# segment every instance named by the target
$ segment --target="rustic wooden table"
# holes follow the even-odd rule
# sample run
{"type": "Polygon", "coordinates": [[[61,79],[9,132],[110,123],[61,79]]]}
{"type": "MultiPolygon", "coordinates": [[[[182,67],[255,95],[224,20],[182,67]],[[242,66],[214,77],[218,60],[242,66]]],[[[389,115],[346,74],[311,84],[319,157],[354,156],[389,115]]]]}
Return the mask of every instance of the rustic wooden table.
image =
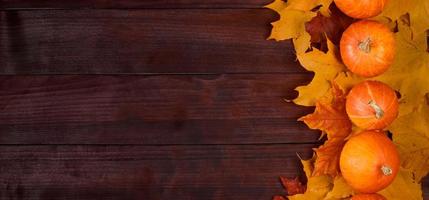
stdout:
{"type": "MultiPolygon", "coordinates": [[[[107,0],[12,0],[0,2],[0,130],[0,199],[15,200],[48,200],[52,199],[77,200],[103,199],[136,200],[182,199],[209,200],[270,200],[272,195],[284,193],[278,181],[277,176],[295,177],[301,168],[296,153],[307,159],[312,156],[311,148],[317,145],[318,133],[310,130],[295,119],[313,110],[282,101],[296,96],[294,88],[309,81],[313,75],[304,71],[295,60],[294,52],[289,42],[278,43],[265,40],[270,30],[269,23],[277,18],[273,12],[260,8],[271,0],[123,0],[119,1],[107,0]]],[[[426,185],[425,192],[428,197],[429,190],[426,185]]]]}

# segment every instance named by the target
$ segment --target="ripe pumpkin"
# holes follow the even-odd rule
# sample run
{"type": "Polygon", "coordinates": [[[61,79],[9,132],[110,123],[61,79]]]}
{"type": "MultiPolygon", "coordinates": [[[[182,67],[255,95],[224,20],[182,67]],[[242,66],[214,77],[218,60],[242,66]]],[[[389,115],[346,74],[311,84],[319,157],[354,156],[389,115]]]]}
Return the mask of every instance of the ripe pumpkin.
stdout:
{"type": "Polygon", "coordinates": [[[387,85],[379,81],[367,80],[355,85],[350,91],[346,99],[346,111],[351,121],[357,126],[363,129],[367,130],[384,129],[394,121],[398,114],[398,99],[394,90],[387,85]]]}
{"type": "Polygon", "coordinates": [[[388,200],[385,197],[379,194],[373,193],[375,194],[361,194],[355,195],[350,199],[353,200],[388,200]]]}
{"type": "Polygon", "coordinates": [[[387,0],[334,0],[334,1],[336,5],[342,12],[351,17],[360,19],[373,17],[381,13],[383,10],[387,2],[387,0]]]}
{"type": "Polygon", "coordinates": [[[390,66],[393,62],[395,55],[396,48],[394,35],[387,26],[378,22],[367,20],[361,20],[350,25],[344,32],[340,41],[340,52],[343,62],[350,71],[364,77],[373,77],[384,73],[390,66]]]}
{"type": "Polygon", "coordinates": [[[350,138],[345,144],[340,156],[340,169],[343,176],[347,183],[355,190],[362,193],[375,193],[387,187],[393,181],[399,170],[400,164],[399,156],[395,146],[391,140],[386,136],[384,132],[370,131],[365,131],[350,138]]]}

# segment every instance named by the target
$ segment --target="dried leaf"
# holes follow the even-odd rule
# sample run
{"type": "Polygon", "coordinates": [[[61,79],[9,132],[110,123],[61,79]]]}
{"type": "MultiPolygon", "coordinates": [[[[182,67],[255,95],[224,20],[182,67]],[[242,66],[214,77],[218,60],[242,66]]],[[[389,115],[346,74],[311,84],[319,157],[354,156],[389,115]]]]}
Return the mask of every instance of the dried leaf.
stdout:
{"type": "Polygon", "coordinates": [[[421,185],[414,180],[411,171],[401,170],[396,177],[392,184],[387,187],[387,188],[379,192],[379,194],[383,195],[385,197],[389,200],[423,200],[421,188],[421,185]]]}
{"type": "Polygon", "coordinates": [[[401,117],[396,120],[391,127],[391,131],[393,132],[393,141],[397,144],[400,154],[403,167],[407,169],[412,170],[416,181],[420,182],[422,178],[428,174],[429,170],[429,106],[425,104],[414,112],[407,115],[401,117]]]}
{"type": "Polygon", "coordinates": [[[307,70],[315,73],[313,80],[309,84],[305,86],[300,86],[295,89],[299,92],[298,97],[293,102],[299,105],[310,106],[314,106],[317,100],[326,95],[330,88],[330,81],[334,79],[340,72],[346,71],[346,68],[338,58],[338,49],[333,43],[328,40],[327,42],[328,46],[328,52],[326,53],[317,49],[313,49],[313,51],[297,55],[299,61],[303,67],[307,70]]]}
{"type": "MultiPolygon", "coordinates": [[[[319,12],[316,17],[315,17],[305,24],[306,30],[311,36],[311,43],[316,43],[322,45],[326,42],[326,37],[336,45],[338,45],[341,38],[343,32],[349,25],[355,21],[354,19],[349,17],[341,12],[333,3],[330,7],[331,15],[327,17],[319,12]]],[[[324,49],[323,47],[319,49],[324,49]]]]}
{"type": "Polygon", "coordinates": [[[394,21],[400,19],[401,16],[408,13],[410,16],[410,24],[415,34],[420,34],[424,32],[429,29],[429,1],[423,0],[425,1],[417,0],[389,0],[384,11],[379,16],[384,16],[389,18],[394,21]]]}
{"type": "Polygon", "coordinates": [[[353,189],[347,184],[343,177],[339,176],[335,178],[334,183],[333,189],[330,191],[324,199],[325,200],[332,200],[343,199],[352,196],[354,193],[353,189]]]}
{"type": "Polygon", "coordinates": [[[276,0],[270,4],[265,6],[265,7],[275,11],[278,13],[279,13],[284,9],[287,7],[287,3],[285,1],[281,0],[276,0]]]}
{"type": "Polygon", "coordinates": [[[350,133],[352,128],[352,124],[346,112],[345,107],[346,96],[344,92],[333,82],[331,92],[333,97],[331,101],[328,101],[327,98],[322,99],[316,102],[316,107],[314,113],[305,116],[300,118],[299,120],[304,122],[312,129],[318,129],[323,132],[328,134],[328,139],[338,137],[343,138],[347,137],[350,133]]]}
{"type": "Polygon", "coordinates": [[[292,39],[296,50],[297,54],[305,53],[310,47],[310,41],[311,37],[306,30],[305,24],[317,15],[317,12],[319,12],[326,16],[330,15],[329,7],[333,0],[291,0],[287,1],[287,3],[281,0],[275,0],[274,2],[266,6],[280,14],[280,20],[272,23],[273,28],[271,34],[268,39],[274,39],[278,41],[289,39],[292,39]]]}
{"type": "Polygon", "coordinates": [[[326,195],[331,189],[332,188],[332,184],[330,178],[327,176],[314,176],[309,179],[307,185],[307,189],[305,193],[303,194],[299,194],[291,196],[287,196],[289,200],[318,200],[323,199],[326,195]]]}
{"type": "Polygon", "coordinates": [[[300,10],[305,11],[313,11],[317,8],[323,15],[328,16],[330,15],[329,7],[331,4],[333,0],[288,0],[287,3],[289,8],[292,9],[300,10]],[[321,6],[320,7],[320,8],[317,7],[321,6]]]}
{"type": "Polygon", "coordinates": [[[315,150],[315,161],[313,175],[314,176],[326,175],[335,176],[339,173],[339,157],[342,149],[345,143],[345,139],[349,136],[352,130],[352,124],[347,115],[345,108],[346,94],[333,82],[331,92],[333,97],[329,98],[323,98],[316,103],[316,107],[314,113],[304,116],[298,120],[303,121],[312,129],[318,129],[322,131],[322,133],[327,133],[328,139],[325,144],[315,150]],[[331,101],[326,100],[331,98],[331,101]]]}
{"type": "Polygon", "coordinates": [[[365,80],[367,80],[366,79],[350,72],[339,73],[338,75],[334,80],[340,87],[342,89],[348,92],[353,86],[365,80]]]}
{"type": "Polygon", "coordinates": [[[312,172],[311,166],[312,160],[302,160],[303,167],[305,172],[306,172],[307,178],[307,189],[305,193],[304,194],[300,194],[289,196],[288,197],[289,200],[318,200],[323,199],[326,195],[332,188],[333,187],[331,178],[327,176],[311,176],[312,172]]]}
{"type": "Polygon", "coordinates": [[[301,194],[305,192],[306,188],[306,186],[302,184],[298,178],[297,176],[295,179],[291,179],[283,177],[280,177],[281,182],[283,186],[286,190],[288,195],[290,195],[301,194]]]}
{"type": "Polygon", "coordinates": [[[285,197],[281,196],[274,196],[273,200],[287,200],[285,197]]]}
{"type": "Polygon", "coordinates": [[[339,164],[340,155],[345,143],[345,138],[334,138],[327,140],[323,145],[318,148],[314,149],[316,156],[314,167],[313,175],[316,176],[325,175],[329,175],[333,177],[337,176],[340,173],[339,164]]]}
{"type": "Polygon", "coordinates": [[[306,34],[308,34],[305,30],[305,23],[309,21],[316,16],[316,13],[308,11],[294,10],[288,9],[284,9],[280,11],[280,20],[272,23],[273,28],[271,34],[268,39],[274,39],[278,41],[289,39],[295,39],[300,37],[306,34]]]}
{"type": "Polygon", "coordinates": [[[307,9],[295,5],[290,2],[287,3],[281,0],[275,0],[274,2],[266,6],[266,7],[271,9],[277,12],[280,16],[280,20],[272,23],[273,28],[271,34],[268,39],[274,39],[278,41],[289,39],[293,39],[295,46],[300,47],[295,49],[298,53],[305,52],[310,46],[310,36],[305,30],[305,23],[311,20],[317,14],[307,9]]]}
{"type": "Polygon", "coordinates": [[[429,92],[429,79],[427,78],[429,74],[429,54],[427,51],[426,33],[417,35],[414,34],[404,21],[400,21],[398,25],[399,30],[396,34],[397,51],[395,60],[393,64],[386,73],[376,78],[376,79],[388,84],[398,91],[399,91],[401,95],[400,115],[405,115],[413,111],[417,107],[422,104],[425,94],[429,92]]]}
{"type": "Polygon", "coordinates": [[[313,165],[314,159],[306,160],[302,160],[301,158],[301,163],[307,179],[312,176],[314,168],[313,165]]]}

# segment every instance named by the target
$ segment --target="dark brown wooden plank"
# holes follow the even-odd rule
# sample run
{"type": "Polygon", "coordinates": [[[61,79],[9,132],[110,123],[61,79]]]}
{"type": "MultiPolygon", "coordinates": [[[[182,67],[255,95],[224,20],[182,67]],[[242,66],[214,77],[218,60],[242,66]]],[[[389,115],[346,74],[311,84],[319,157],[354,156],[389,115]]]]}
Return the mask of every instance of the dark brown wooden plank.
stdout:
{"type": "Polygon", "coordinates": [[[54,0],[3,0],[0,3],[0,9],[43,9],[47,8],[49,9],[56,8],[67,9],[74,8],[72,9],[81,8],[154,8],[260,8],[269,3],[273,0],[203,0],[205,1],[197,0],[123,0],[60,0],[62,1],[54,0]]]}
{"type": "Polygon", "coordinates": [[[133,76],[129,75],[115,76],[90,75],[60,76],[0,76],[0,144],[227,144],[250,143],[298,143],[316,141],[318,134],[307,129],[305,125],[296,121],[297,118],[311,112],[312,108],[299,107],[291,103],[286,103],[283,98],[292,99],[296,94],[293,90],[296,86],[308,82],[311,76],[307,74],[260,74],[234,75],[171,75],[133,76]]]}
{"type": "MultiPolygon", "coordinates": [[[[4,199],[44,199],[143,199],[270,199],[271,195],[283,193],[277,179],[279,175],[293,177],[299,174],[300,167],[295,153],[297,152],[304,157],[310,157],[312,145],[273,145],[265,146],[241,145],[239,146],[196,146],[116,147],[112,146],[100,147],[81,146],[9,147],[0,147],[1,164],[0,180],[4,183],[0,185],[0,196],[4,199]]],[[[428,188],[424,187],[425,194],[428,195],[428,188]]]]}
{"type": "Polygon", "coordinates": [[[54,10],[32,11],[0,11],[0,73],[5,74],[79,74],[144,73],[252,73],[305,72],[295,60],[294,50],[289,42],[278,43],[266,40],[270,30],[270,22],[276,19],[275,14],[269,10],[251,9],[211,9],[197,10],[119,10],[54,10]]]}
{"type": "MultiPolygon", "coordinates": [[[[269,200],[274,195],[284,193],[278,180],[278,176],[294,177],[301,174],[299,161],[295,153],[299,154],[304,158],[309,158],[312,154],[311,149],[315,145],[299,145],[246,145],[182,146],[10,146],[0,146],[0,182],[0,199],[15,199],[38,200],[56,199],[69,200],[103,199],[140,200],[178,199],[197,200],[203,199],[212,200],[245,200],[252,199],[269,200]]],[[[425,195],[429,189],[425,186],[425,195]]]]}
{"type": "Polygon", "coordinates": [[[0,146],[0,182],[0,199],[16,199],[37,200],[60,199],[64,200],[109,199],[134,200],[185,199],[229,200],[271,199],[272,195],[284,193],[278,180],[279,175],[291,177],[299,176],[300,166],[296,152],[305,157],[311,156],[311,149],[315,145],[252,145],[200,146],[195,146],[9,146],[0,146]]]}

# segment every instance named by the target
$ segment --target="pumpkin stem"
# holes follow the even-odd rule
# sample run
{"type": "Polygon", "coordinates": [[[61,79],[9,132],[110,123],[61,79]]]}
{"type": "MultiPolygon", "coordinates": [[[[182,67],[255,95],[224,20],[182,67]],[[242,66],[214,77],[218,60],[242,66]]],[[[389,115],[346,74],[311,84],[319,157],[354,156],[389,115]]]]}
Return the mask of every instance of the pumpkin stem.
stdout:
{"type": "Polygon", "coordinates": [[[379,119],[383,117],[384,115],[384,111],[382,109],[375,101],[371,100],[370,100],[368,104],[370,107],[374,109],[376,118],[379,119]]]}
{"type": "Polygon", "coordinates": [[[361,42],[360,42],[358,46],[360,50],[366,52],[364,53],[369,53],[371,49],[371,40],[368,36],[368,38],[361,42]]]}
{"type": "Polygon", "coordinates": [[[385,176],[389,176],[393,174],[393,170],[389,167],[385,165],[384,164],[381,168],[381,170],[385,176]]]}

